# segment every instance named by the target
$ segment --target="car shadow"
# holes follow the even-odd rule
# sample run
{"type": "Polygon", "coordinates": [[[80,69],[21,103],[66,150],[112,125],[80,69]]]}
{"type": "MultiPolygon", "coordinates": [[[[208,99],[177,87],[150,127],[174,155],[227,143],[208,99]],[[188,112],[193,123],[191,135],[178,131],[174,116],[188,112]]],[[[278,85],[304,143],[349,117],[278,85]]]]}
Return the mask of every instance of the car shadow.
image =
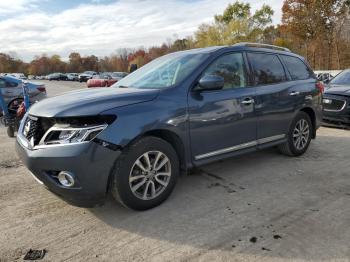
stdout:
{"type": "MultiPolygon", "coordinates": [[[[350,183],[345,171],[350,167],[346,153],[350,147],[350,137],[323,137],[313,142],[308,152],[303,156],[296,158],[287,157],[279,154],[275,148],[217,162],[200,168],[190,176],[181,176],[171,197],[160,206],[144,212],[137,212],[124,208],[109,197],[104,206],[88,210],[99,219],[113,228],[121,229],[147,238],[166,241],[181,246],[193,247],[194,251],[186,254],[186,259],[198,257],[205,259],[218,252],[227,255],[233,252],[261,258],[276,258],[328,260],[338,258],[346,258],[350,237],[348,224],[350,183]],[[329,161],[339,164],[337,168],[326,163],[329,161]],[[336,212],[334,216],[329,215],[336,212]]],[[[181,247],[177,253],[181,254],[181,247]]]]}

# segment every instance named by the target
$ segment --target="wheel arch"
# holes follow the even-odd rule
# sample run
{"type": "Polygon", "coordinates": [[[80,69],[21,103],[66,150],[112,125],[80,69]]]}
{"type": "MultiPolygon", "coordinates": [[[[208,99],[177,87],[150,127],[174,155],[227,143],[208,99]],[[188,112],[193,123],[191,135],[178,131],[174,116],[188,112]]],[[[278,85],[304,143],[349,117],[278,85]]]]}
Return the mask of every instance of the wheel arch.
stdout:
{"type": "Polygon", "coordinates": [[[163,129],[155,129],[157,130],[152,130],[148,131],[139,137],[140,138],[148,136],[153,136],[162,139],[167,142],[173,147],[177,154],[179,159],[180,168],[181,170],[185,170],[187,169],[186,162],[186,154],[185,147],[182,140],[181,139],[175,132],[169,130],[163,129]]]}
{"type": "Polygon", "coordinates": [[[306,113],[310,117],[312,124],[313,131],[312,133],[312,137],[313,139],[316,138],[316,114],[314,110],[310,107],[305,107],[300,110],[300,111],[306,113]]]}
{"type": "MultiPolygon", "coordinates": [[[[188,168],[186,162],[186,153],[184,144],[179,136],[174,132],[169,130],[163,129],[153,129],[155,130],[150,130],[138,136],[134,139],[128,142],[128,144],[124,147],[127,147],[142,138],[151,136],[156,137],[162,139],[170,144],[174,149],[179,159],[180,170],[185,171],[185,173],[188,168]]],[[[113,175],[112,172],[109,175],[109,176],[106,189],[106,193],[110,191],[111,180],[113,175]]],[[[114,170],[115,167],[115,163],[113,167],[111,170],[114,170]]]]}

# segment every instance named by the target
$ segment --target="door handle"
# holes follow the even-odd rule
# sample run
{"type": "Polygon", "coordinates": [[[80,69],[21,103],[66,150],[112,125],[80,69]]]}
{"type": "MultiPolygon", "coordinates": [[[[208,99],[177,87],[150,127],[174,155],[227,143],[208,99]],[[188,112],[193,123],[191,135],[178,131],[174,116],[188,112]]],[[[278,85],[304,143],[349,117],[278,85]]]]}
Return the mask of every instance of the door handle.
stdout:
{"type": "Polygon", "coordinates": [[[300,92],[296,91],[292,91],[290,94],[290,96],[296,96],[300,94],[300,92]]]}
{"type": "Polygon", "coordinates": [[[245,98],[242,102],[241,100],[241,104],[246,105],[250,105],[255,103],[254,99],[250,98],[245,98]]]}

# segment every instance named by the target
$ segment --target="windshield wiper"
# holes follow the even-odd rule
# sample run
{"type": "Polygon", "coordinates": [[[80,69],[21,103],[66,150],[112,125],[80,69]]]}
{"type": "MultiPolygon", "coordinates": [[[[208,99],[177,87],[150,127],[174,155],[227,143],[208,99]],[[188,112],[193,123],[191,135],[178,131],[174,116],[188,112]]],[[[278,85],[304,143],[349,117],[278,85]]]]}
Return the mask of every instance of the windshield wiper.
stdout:
{"type": "Polygon", "coordinates": [[[117,86],[120,88],[128,88],[128,86],[117,86]]]}

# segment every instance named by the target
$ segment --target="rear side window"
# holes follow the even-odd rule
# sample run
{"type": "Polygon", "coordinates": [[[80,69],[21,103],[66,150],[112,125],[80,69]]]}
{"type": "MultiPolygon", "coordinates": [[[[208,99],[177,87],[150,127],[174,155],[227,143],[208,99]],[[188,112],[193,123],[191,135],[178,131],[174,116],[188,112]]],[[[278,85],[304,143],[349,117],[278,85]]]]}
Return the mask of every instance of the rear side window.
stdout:
{"type": "Polygon", "coordinates": [[[277,55],[270,54],[256,53],[248,53],[248,58],[250,62],[253,69],[254,77],[256,85],[265,85],[278,83],[286,81],[286,77],[284,69],[282,64],[277,55]]]}
{"type": "Polygon", "coordinates": [[[296,57],[281,55],[281,57],[290,74],[292,78],[292,80],[302,80],[309,79],[313,74],[311,70],[308,67],[302,60],[296,57]]]}

